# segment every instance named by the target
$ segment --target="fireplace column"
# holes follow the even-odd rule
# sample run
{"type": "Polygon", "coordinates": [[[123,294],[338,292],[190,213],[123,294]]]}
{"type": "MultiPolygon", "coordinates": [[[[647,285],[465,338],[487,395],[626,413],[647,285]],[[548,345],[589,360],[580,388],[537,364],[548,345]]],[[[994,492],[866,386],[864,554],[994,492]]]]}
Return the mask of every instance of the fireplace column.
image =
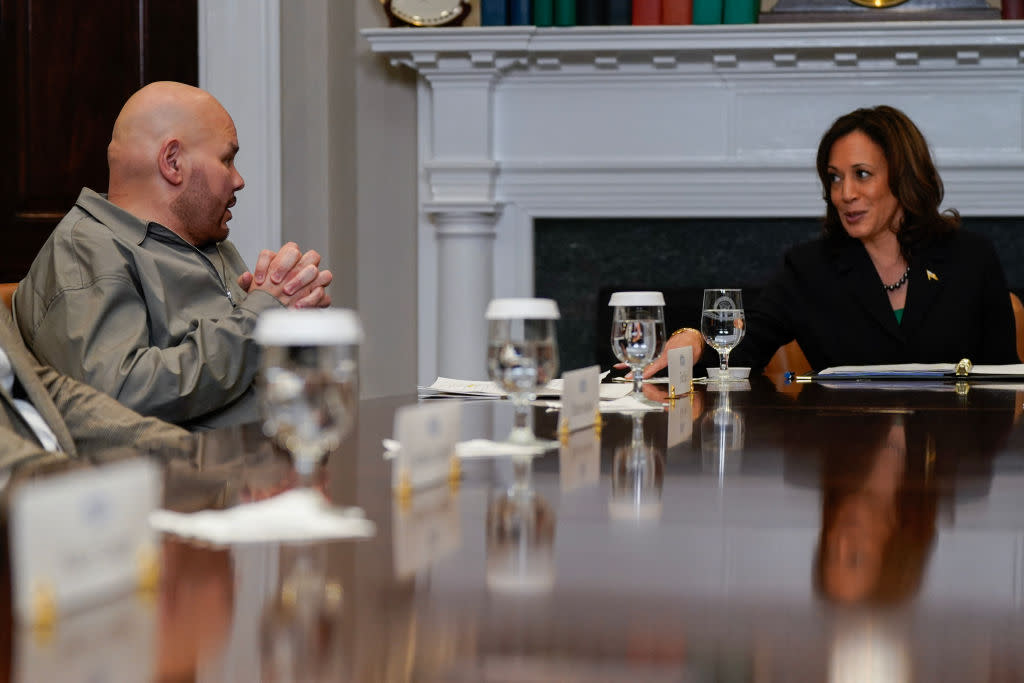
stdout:
{"type": "Polygon", "coordinates": [[[486,361],[487,330],[484,318],[485,309],[492,296],[493,256],[495,209],[484,206],[473,207],[469,206],[457,207],[448,205],[432,214],[436,228],[438,255],[438,375],[466,379],[487,378],[486,361]]]}
{"type": "MultiPolygon", "coordinates": [[[[460,53],[412,52],[411,65],[423,76],[426,88],[420,88],[420,107],[429,107],[430,117],[421,118],[421,164],[426,193],[421,207],[434,226],[437,255],[437,375],[469,379],[486,378],[487,329],[483,313],[493,294],[494,227],[501,208],[495,197],[495,180],[498,169],[493,150],[494,90],[506,69],[524,61],[497,57],[494,43],[503,39],[483,41],[480,50],[469,49],[460,53]]],[[[504,40],[523,42],[522,37],[504,36],[504,40]]]]}

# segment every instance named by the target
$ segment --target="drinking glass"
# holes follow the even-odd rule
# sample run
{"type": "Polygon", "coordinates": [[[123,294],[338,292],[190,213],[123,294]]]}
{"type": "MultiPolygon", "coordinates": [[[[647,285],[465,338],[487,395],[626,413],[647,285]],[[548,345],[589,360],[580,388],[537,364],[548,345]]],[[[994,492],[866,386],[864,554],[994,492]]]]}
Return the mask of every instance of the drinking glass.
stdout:
{"type": "Polygon", "coordinates": [[[720,360],[720,366],[717,379],[709,377],[709,382],[723,383],[731,381],[728,365],[729,353],[741,342],[745,328],[741,289],[704,289],[701,330],[704,340],[718,352],[720,360]]]}
{"type": "Polygon", "coordinates": [[[646,405],[659,406],[663,405],[643,397],[643,368],[650,364],[663,350],[666,338],[663,308],[665,304],[663,294],[656,291],[614,292],[608,304],[614,308],[611,336],[612,347],[616,358],[630,366],[633,380],[633,398],[646,405]]]}
{"type": "Polygon", "coordinates": [[[316,466],[331,451],[339,446],[354,424],[357,395],[357,373],[356,350],[362,338],[361,324],[355,313],[346,309],[277,309],[261,314],[253,336],[262,347],[259,388],[264,432],[291,455],[301,486],[310,487],[316,466]]]}
{"type": "Polygon", "coordinates": [[[539,441],[534,434],[530,418],[530,401],[535,398],[537,389],[545,385],[557,375],[559,367],[555,323],[559,318],[557,303],[550,299],[518,298],[492,299],[484,316],[488,321],[488,353],[487,358],[489,377],[509,395],[515,410],[514,424],[507,441],[527,445],[552,445],[545,441],[539,441]]]}

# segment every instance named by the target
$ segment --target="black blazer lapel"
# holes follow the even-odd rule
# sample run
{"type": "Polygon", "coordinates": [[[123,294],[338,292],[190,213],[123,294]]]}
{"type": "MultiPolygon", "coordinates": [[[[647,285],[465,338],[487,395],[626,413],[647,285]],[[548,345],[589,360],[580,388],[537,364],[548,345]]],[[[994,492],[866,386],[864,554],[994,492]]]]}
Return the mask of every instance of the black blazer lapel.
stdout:
{"type": "Polygon", "coordinates": [[[940,246],[936,246],[922,251],[912,267],[902,325],[908,334],[924,325],[927,316],[934,303],[945,287],[948,280],[947,273],[949,250],[940,246]]]}
{"type": "Polygon", "coordinates": [[[900,341],[904,341],[904,335],[896,319],[885,291],[881,284],[876,270],[863,246],[858,242],[851,240],[838,247],[835,254],[837,271],[841,282],[849,297],[858,304],[881,329],[900,341]]]}

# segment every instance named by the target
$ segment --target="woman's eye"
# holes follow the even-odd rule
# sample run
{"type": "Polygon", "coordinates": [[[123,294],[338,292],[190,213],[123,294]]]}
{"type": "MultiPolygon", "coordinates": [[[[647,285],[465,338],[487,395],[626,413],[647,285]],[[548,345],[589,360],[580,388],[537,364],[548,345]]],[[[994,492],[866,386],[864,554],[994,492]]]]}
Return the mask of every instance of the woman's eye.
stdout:
{"type": "Polygon", "coordinates": [[[839,182],[839,178],[838,174],[828,174],[828,179],[831,184],[835,184],[839,182]]]}
{"type": "Polygon", "coordinates": [[[856,171],[856,173],[857,177],[861,179],[867,178],[871,175],[869,171],[862,169],[860,169],[856,171]]]}

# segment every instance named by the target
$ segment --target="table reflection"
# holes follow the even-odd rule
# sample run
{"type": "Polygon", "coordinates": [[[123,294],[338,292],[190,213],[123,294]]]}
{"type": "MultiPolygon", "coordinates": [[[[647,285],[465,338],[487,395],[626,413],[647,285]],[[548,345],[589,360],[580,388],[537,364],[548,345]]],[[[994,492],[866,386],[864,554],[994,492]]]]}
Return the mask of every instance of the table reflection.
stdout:
{"type": "Polygon", "coordinates": [[[497,593],[527,595],[545,593],[553,588],[555,580],[554,546],[555,534],[555,514],[551,505],[535,491],[524,492],[518,488],[514,490],[498,490],[492,496],[488,506],[486,521],[487,588],[497,593]]]}
{"type": "Polygon", "coordinates": [[[821,524],[814,560],[813,576],[816,592],[825,599],[842,604],[893,605],[907,601],[917,593],[924,580],[935,542],[940,506],[952,510],[957,495],[989,486],[993,456],[1009,435],[1013,422],[1012,412],[965,411],[925,412],[902,408],[869,413],[856,407],[786,415],[787,468],[791,476],[821,489],[821,524]],[[808,482],[808,470],[819,471],[819,482],[808,482]]]}
{"type": "Polygon", "coordinates": [[[714,393],[714,402],[701,419],[701,443],[702,465],[705,472],[719,475],[721,479],[728,472],[739,472],[745,440],[744,433],[744,423],[741,410],[734,409],[730,398],[733,394],[726,386],[714,393]]]}
{"type": "Polygon", "coordinates": [[[644,413],[636,413],[632,416],[632,428],[629,442],[615,448],[611,467],[612,475],[611,494],[609,502],[609,512],[612,519],[655,520],[661,518],[664,471],[664,447],[657,445],[654,440],[648,441],[644,436],[644,413]]]}

